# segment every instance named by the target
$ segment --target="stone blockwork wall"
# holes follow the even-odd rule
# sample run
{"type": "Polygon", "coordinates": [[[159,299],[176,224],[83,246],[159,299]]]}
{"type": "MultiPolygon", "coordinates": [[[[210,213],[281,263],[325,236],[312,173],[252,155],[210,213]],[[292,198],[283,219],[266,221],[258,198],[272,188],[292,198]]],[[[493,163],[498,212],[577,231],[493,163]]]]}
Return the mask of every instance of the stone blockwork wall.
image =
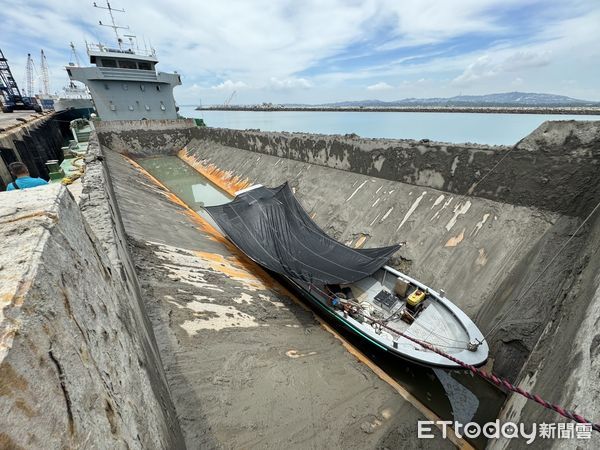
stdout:
{"type": "Polygon", "coordinates": [[[516,205],[533,206],[569,215],[582,215],[590,211],[600,198],[600,122],[557,121],[545,123],[513,147],[454,144],[424,141],[373,139],[365,139],[354,136],[334,136],[292,133],[279,133],[248,130],[244,131],[202,127],[194,131],[195,137],[227,146],[345,170],[371,176],[445,191],[457,194],[469,194],[516,205]]]}
{"type": "Polygon", "coordinates": [[[54,115],[47,115],[32,120],[20,126],[4,131],[0,130],[0,150],[1,154],[0,161],[0,190],[4,190],[7,184],[13,181],[7,167],[12,161],[20,161],[26,164],[32,176],[46,178],[48,177],[48,171],[45,165],[46,161],[52,159],[62,159],[61,149],[63,138],[57,122],[53,120],[54,115]]]}
{"type": "Polygon", "coordinates": [[[176,120],[119,121],[95,121],[94,126],[98,133],[99,140],[102,145],[115,151],[137,157],[150,156],[158,152],[165,153],[175,152],[181,149],[192,137],[192,131],[196,126],[193,119],[180,119],[176,120]]]}
{"type": "Polygon", "coordinates": [[[110,185],[96,143],[91,150],[82,198],[82,213],[68,191],[61,184],[0,194],[0,231],[4,237],[0,245],[0,448],[184,448],[182,434],[177,421],[152,332],[141,305],[138,282],[126,249],[118,208],[113,201],[110,185]]]}

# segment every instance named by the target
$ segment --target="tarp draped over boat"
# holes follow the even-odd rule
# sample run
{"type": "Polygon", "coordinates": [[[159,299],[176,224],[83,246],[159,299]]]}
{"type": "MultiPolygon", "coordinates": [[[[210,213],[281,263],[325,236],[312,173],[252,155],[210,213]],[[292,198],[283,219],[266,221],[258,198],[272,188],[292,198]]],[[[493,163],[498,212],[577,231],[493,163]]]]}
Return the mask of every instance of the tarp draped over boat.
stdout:
{"type": "Polygon", "coordinates": [[[278,273],[295,279],[313,283],[332,284],[350,283],[371,275],[381,267],[401,247],[397,245],[387,247],[366,249],[355,249],[344,245],[329,236],[315,224],[296,199],[287,183],[275,188],[260,187],[240,194],[230,203],[205,208],[223,231],[246,255],[266,268],[278,273]]]}

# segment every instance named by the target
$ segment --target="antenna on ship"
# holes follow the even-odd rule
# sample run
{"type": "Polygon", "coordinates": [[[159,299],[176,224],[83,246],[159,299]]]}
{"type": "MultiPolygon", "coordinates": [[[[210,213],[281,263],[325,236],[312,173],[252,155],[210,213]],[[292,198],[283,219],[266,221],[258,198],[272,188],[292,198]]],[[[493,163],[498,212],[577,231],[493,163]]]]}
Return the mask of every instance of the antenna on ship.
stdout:
{"type": "Polygon", "coordinates": [[[152,56],[156,56],[156,54],[155,50],[152,46],[152,44],[150,38],[149,39],[149,45],[151,53],[152,56]]]}
{"type": "Polygon", "coordinates": [[[122,36],[129,38],[130,48],[133,51],[137,50],[139,53],[139,47],[138,43],[137,36],[133,35],[128,35],[126,34],[122,36]],[[134,43],[134,39],[135,41],[135,46],[134,43]]]}
{"type": "Polygon", "coordinates": [[[129,29],[129,26],[118,26],[115,21],[114,17],[113,12],[125,12],[125,9],[117,9],[112,7],[108,1],[106,3],[106,7],[102,6],[98,6],[94,1],[93,5],[95,8],[108,10],[111,19],[112,25],[104,24],[100,20],[99,23],[101,26],[105,26],[113,29],[114,32],[117,39],[117,42],[120,50],[122,50],[122,45],[123,41],[119,34],[118,29],[129,29]]]}

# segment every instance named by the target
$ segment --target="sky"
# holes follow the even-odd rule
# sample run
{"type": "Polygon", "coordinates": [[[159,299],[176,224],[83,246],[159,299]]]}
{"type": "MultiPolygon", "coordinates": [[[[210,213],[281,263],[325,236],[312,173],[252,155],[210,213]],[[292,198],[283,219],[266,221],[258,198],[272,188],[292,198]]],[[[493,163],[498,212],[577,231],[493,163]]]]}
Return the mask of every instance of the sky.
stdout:
{"type": "MultiPolygon", "coordinates": [[[[278,103],[322,103],[349,100],[378,99],[387,101],[413,97],[436,97],[516,91],[552,93],[600,102],[600,0],[244,0],[115,0],[111,5],[126,11],[114,14],[118,24],[131,27],[122,34],[135,34],[141,48],[145,43],[156,49],[160,71],[178,71],[184,84],[174,89],[178,104],[221,104],[235,91],[231,104],[278,103]]],[[[113,30],[98,25],[99,20],[110,23],[107,11],[93,8],[93,2],[86,0],[0,0],[0,47],[8,59],[17,82],[24,87],[27,53],[32,53],[36,67],[37,91],[40,85],[40,50],[44,49],[50,68],[51,92],[59,91],[68,82],[64,66],[73,59],[69,43],[74,42],[81,62],[88,64],[84,42],[115,43],[113,30]]]]}

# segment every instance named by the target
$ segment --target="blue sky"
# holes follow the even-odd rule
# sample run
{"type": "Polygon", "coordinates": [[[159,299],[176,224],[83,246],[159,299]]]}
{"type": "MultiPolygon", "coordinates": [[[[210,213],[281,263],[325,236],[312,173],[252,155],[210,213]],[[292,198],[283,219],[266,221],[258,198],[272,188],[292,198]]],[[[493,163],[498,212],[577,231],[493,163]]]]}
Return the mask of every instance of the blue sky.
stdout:
{"type": "MultiPolygon", "coordinates": [[[[165,71],[178,70],[185,85],[176,88],[176,99],[182,104],[221,103],[235,90],[234,103],[285,102],[315,103],[346,100],[373,99],[391,100],[409,97],[433,97],[513,91],[547,92],[600,101],[600,0],[364,0],[306,0],[302,1],[250,0],[197,1],[187,0],[116,0],[111,4],[127,11],[116,15],[119,24],[128,24],[139,39],[149,41],[156,49],[160,60],[159,69],[165,71]]],[[[105,11],[95,9],[88,0],[32,0],[17,2],[2,0],[0,11],[0,46],[9,60],[17,81],[23,85],[26,55],[31,52],[38,64],[40,48],[44,49],[50,64],[52,90],[57,91],[68,82],[63,66],[71,60],[69,42],[74,41],[82,61],[86,59],[84,41],[112,43],[112,30],[96,25],[98,20],[109,22],[105,11]]]]}

